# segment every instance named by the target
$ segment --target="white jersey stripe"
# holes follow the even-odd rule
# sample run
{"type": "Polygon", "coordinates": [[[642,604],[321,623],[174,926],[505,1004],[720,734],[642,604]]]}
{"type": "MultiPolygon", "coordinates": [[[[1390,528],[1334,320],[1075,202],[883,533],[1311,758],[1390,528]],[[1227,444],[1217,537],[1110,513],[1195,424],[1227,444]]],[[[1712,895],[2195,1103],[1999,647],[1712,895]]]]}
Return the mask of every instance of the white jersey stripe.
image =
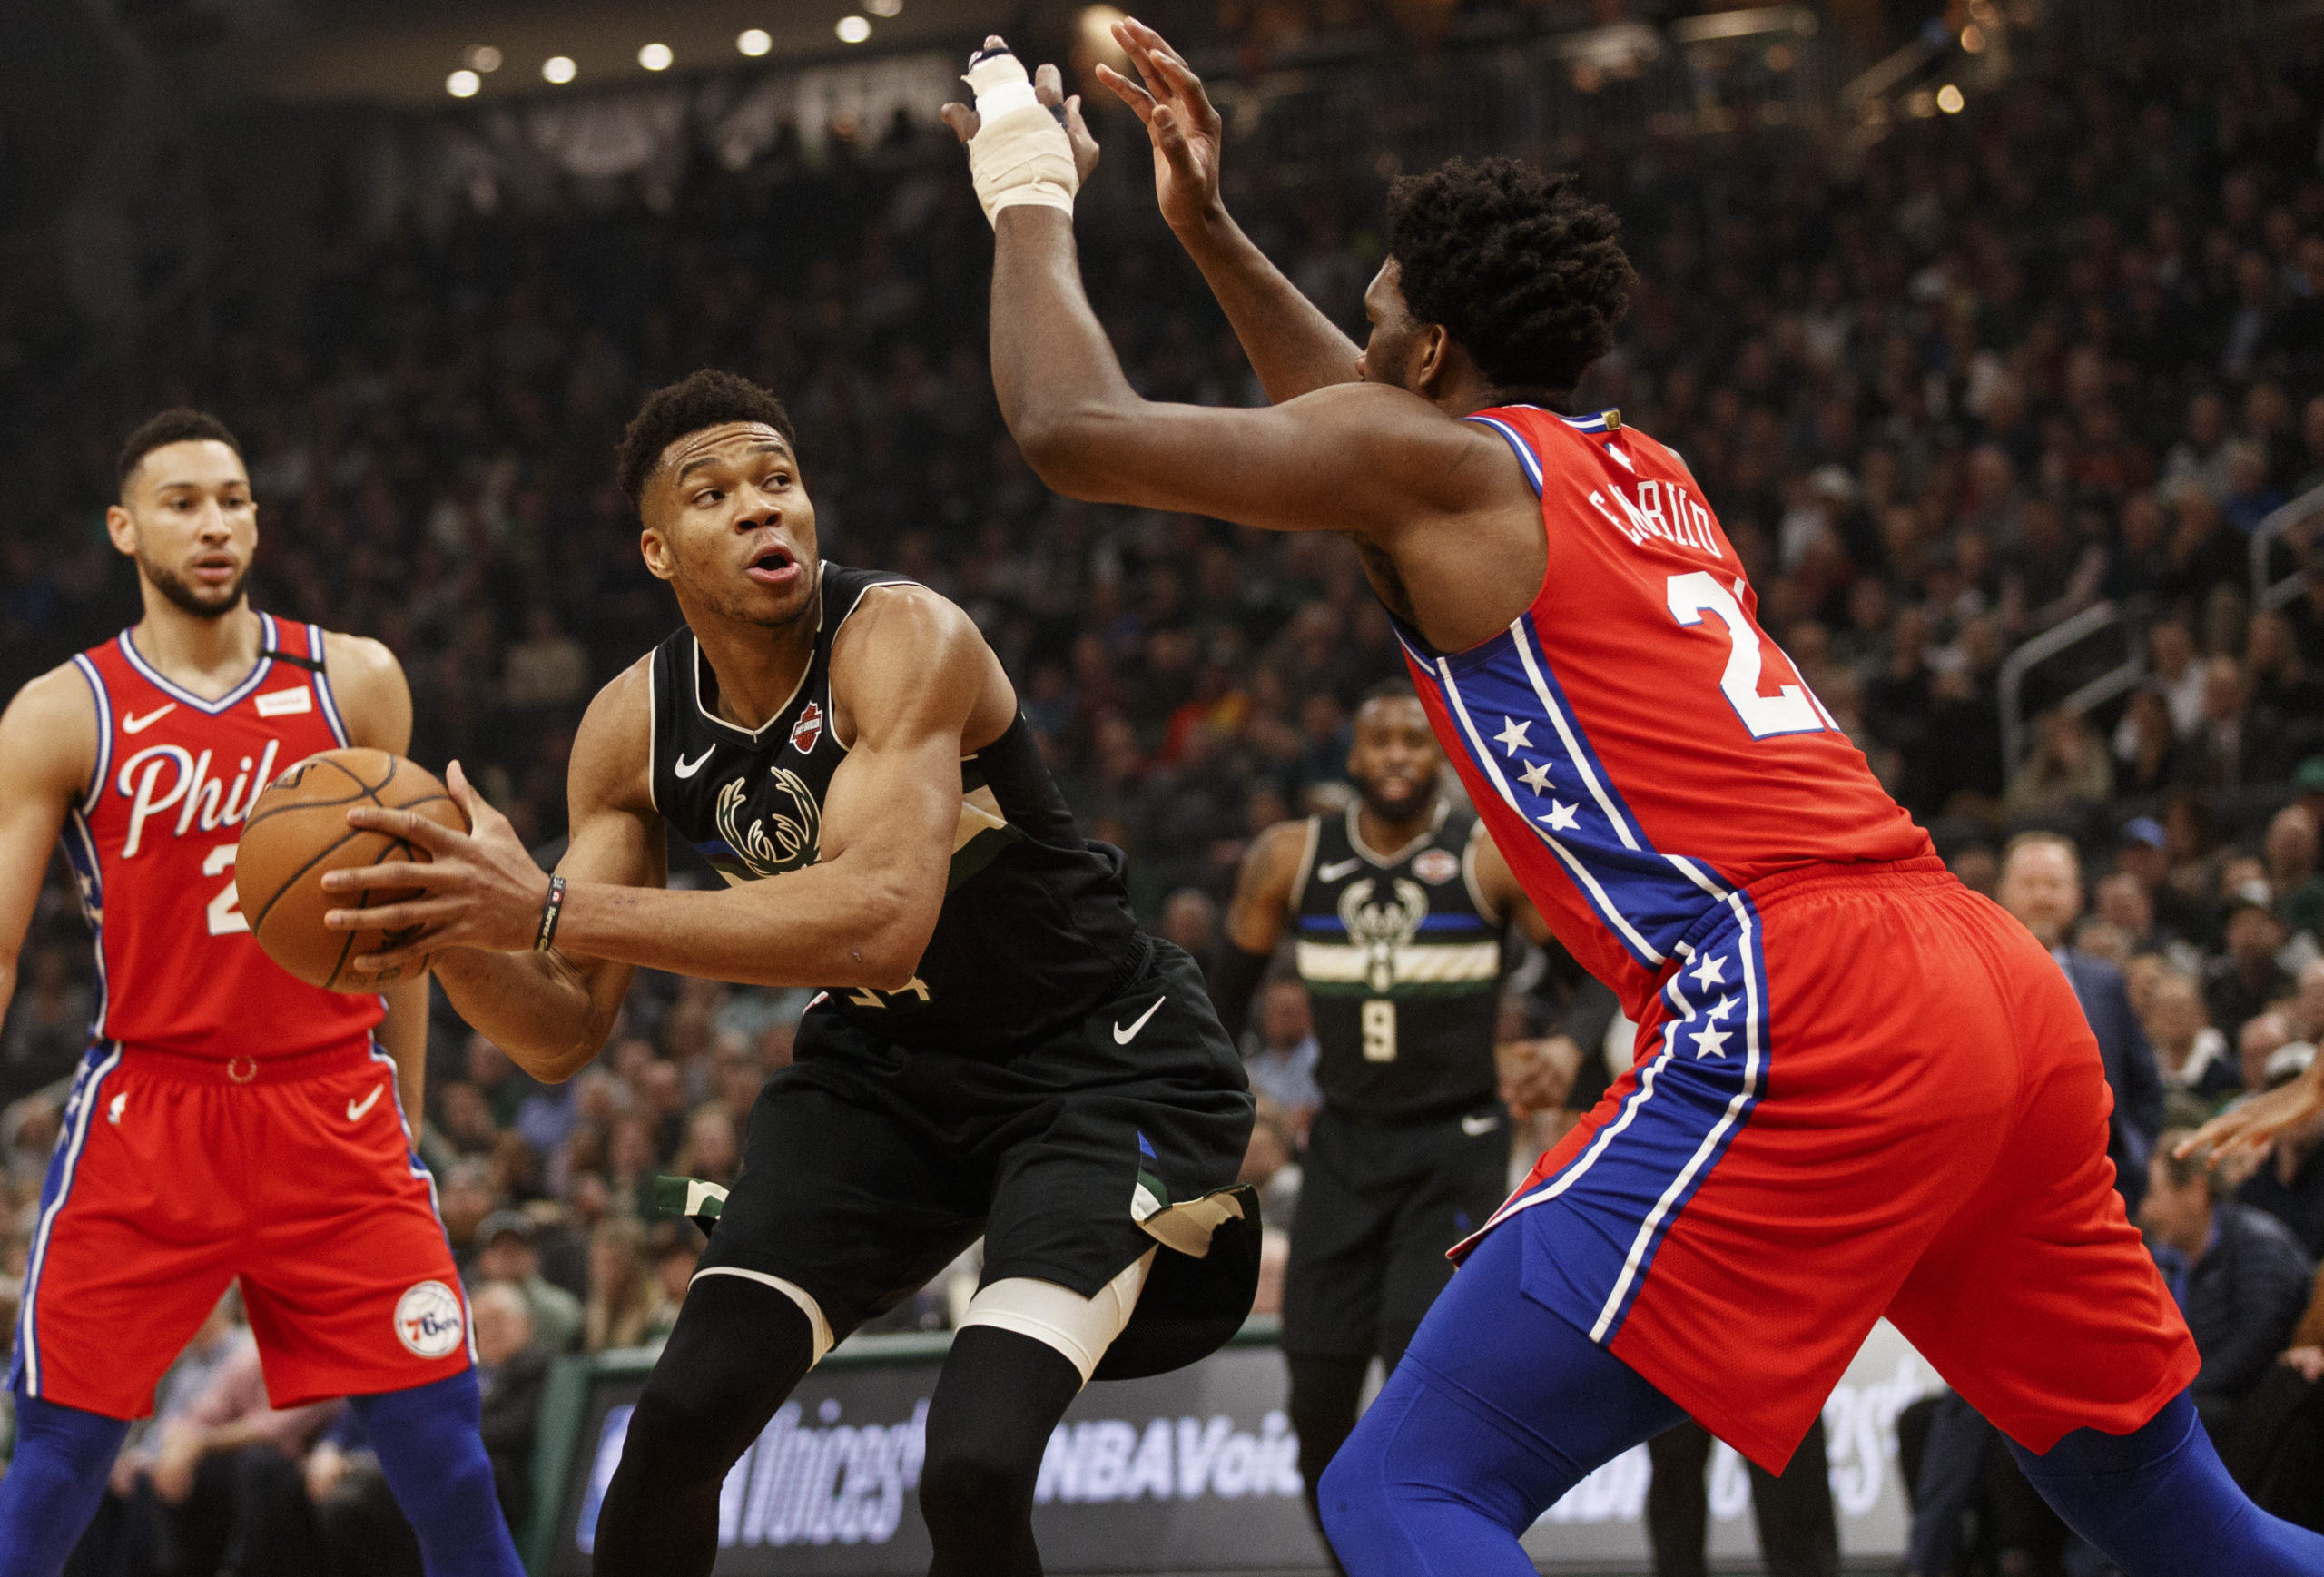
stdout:
{"type": "Polygon", "coordinates": [[[1634,852],[1641,847],[1624,818],[1620,814],[1561,709],[1555,703],[1532,649],[1532,642],[1525,626],[1525,616],[1521,616],[1509,626],[1512,643],[1519,654],[1531,687],[1591,795],[1626,848],[1634,852]]]}
{"type": "Polygon", "coordinates": [[[1558,839],[1524,814],[1501,770],[1472,722],[1452,674],[1449,663],[1439,657],[1435,665],[1441,685],[1470,743],[1473,758],[1482,765],[1512,811],[1560,857],[1577,881],[1591,895],[1599,910],[1641,959],[1659,967],[1665,958],[1615,907],[1609,894],[1578,858],[1558,839]]]}

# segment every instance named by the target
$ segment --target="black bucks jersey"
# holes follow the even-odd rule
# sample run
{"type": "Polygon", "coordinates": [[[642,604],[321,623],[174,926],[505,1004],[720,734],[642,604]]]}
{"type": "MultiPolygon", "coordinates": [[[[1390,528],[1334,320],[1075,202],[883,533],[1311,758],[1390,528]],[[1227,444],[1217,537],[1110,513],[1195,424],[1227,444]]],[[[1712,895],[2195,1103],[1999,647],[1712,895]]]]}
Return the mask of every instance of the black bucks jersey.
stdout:
{"type": "Polygon", "coordinates": [[[1308,989],[1320,1051],[1317,1079],[1328,1109],[1371,1122],[1411,1121],[1474,1109],[1495,1097],[1494,1058],[1504,921],[1480,899],[1474,880],[1473,844],[1482,829],[1472,817],[1440,802],[1430,830],[1403,848],[1385,854],[1366,847],[1358,833],[1355,805],[1341,816],[1312,816],[1300,873],[1291,894],[1297,971],[1308,989]]]}
{"type": "MultiPolygon", "coordinates": [[[[899,992],[845,987],[830,991],[826,1005],[862,1017],[876,1032],[903,1044],[972,1054],[999,1052],[1083,1012],[1134,965],[1137,926],[1122,882],[1119,853],[1085,841],[1039,757],[1032,733],[1021,715],[1000,737],[961,762],[963,794],[944,905],[913,980],[899,992]]],[[[791,700],[760,729],[747,730],[716,714],[716,678],[690,630],[679,629],[652,654],[652,793],[655,809],[731,883],[768,878],[817,862],[824,796],[847,748],[831,725],[830,657],[832,641],[862,596],[875,587],[915,584],[902,577],[824,563],[821,566],[821,620],[812,657],[791,700]]]]}

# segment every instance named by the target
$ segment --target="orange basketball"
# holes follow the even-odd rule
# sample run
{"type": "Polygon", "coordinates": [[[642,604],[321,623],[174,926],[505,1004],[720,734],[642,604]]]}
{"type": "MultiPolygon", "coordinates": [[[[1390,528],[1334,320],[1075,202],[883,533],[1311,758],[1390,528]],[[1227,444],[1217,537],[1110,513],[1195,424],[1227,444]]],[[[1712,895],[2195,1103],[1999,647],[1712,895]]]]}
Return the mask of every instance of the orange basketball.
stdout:
{"type": "Polygon", "coordinates": [[[468,820],[436,776],[409,760],[376,749],[349,748],[321,752],[297,764],[263,790],[242,831],[234,865],[241,907],[261,948],[279,964],[310,984],[344,991],[369,991],[410,971],[356,977],[349,961],[397,945],[404,933],[330,931],[322,922],[328,910],[391,903],[417,894],[414,889],[373,889],[356,893],[327,894],[320,881],[330,871],[406,860],[427,862],[428,853],[402,839],[348,824],[347,811],[364,803],[416,812],[450,829],[467,832],[468,820]]]}

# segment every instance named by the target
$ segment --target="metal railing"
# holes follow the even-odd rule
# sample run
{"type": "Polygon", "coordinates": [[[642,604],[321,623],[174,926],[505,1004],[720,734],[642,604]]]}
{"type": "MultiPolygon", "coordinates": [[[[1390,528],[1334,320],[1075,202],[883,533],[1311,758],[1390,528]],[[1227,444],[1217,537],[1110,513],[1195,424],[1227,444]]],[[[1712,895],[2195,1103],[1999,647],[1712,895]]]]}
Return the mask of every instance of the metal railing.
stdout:
{"type": "Polygon", "coordinates": [[[2274,546],[2293,531],[2324,517],[2324,485],[2304,493],[2271,512],[2253,530],[2249,546],[2251,606],[2255,613],[2285,606],[2298,595],[2302,577],[2299,569],[2279,579],[2270,579],[2274,546]]]}
{"type": "MultiPolygon", "coordinates": [[[[2015,647],[2004,661],[1998,675],[1999,708],[2005,777],[2014,776],[2024,758],[2027,731],[2022,699],[2027,673],[2076,646],[2118,629],[2131,636],[2132,610],[2112,601],[2099,602],[2015,647]]],[[[2146,675],[2143,648],[2132,638],[2123,660],[2077,686],[2053,705],[2079,715],[2136,686],[2146,675]]]]}

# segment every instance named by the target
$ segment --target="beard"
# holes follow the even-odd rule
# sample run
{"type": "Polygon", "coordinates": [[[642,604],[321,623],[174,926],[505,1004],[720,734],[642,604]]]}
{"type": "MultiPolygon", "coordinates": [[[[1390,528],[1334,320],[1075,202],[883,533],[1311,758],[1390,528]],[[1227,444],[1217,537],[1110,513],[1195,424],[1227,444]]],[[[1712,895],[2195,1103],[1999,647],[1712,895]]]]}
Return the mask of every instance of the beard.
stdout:
{"type": "Polygon", "coordinates": [[[1427,783],[1409,783],[1405,780],[1376,780],[1364,779],[1354,783],[1362,803],[1379,820],[1393,824],[1399,824],[1415,819],[1432,805],[1433,784],[1427,783]],[[1391,783],[1395,788],[1404,790],[1401,794],[1392,791],[1391,783]]]}
{"type": "Polygon", "coordinates": [[[226,586],[215,592],[197,586],[179,571],[156,562],[141,551],[137,559],[144,578],[173,606],[192,616],[208,620],[220,619],[241,606],[250,570],[248,567],[226,586]]]}
{"type": "MultiPolygon", "coordinates": [[[[724,582],[715,590],[691,594],[717,616],[735,623],[750,625],[773,632],[790,628],[804,618],[812,619],[820,610],[820,561],[803,561],[799,592],[795,602],[781,611],[769,612],[763,604],[730,589],[731,582],[724,582]]],[[[683,577],[687,566],[673,548],[672,562],[683,577]]]]}

